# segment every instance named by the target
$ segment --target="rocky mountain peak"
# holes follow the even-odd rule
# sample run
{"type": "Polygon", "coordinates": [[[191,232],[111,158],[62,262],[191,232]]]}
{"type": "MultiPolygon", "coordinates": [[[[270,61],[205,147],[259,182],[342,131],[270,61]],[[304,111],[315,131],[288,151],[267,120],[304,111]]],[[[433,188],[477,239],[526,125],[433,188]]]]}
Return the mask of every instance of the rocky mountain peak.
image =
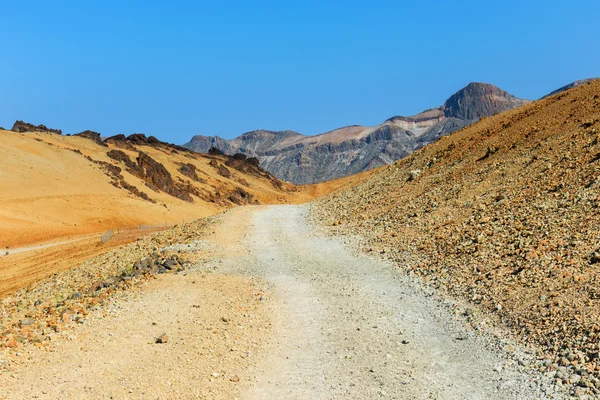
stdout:
{"type": "Polygon", "coordinates": [[[444,114],[446,118],[456,118],[468,121],[473,121],[485,117],[491,116],[496,114],[522,105],[529,102],[526,100],[520,99],[493,85],[484,83],[472,82],[454,94],[444,103],[444,114]]]}

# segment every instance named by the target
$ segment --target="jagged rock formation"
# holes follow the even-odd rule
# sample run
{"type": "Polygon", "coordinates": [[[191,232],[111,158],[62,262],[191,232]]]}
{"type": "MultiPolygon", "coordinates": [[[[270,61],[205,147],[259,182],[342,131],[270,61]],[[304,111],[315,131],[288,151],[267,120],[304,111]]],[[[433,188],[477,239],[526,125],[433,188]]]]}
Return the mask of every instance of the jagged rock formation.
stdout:
{"type": "Polygon", "coordinates": [[[53,129],[49,128],[42,124],[36,126],[36,125],[22,121],[23,120],[17,120],[11,129],[11,131],[18,132],[44,132],[53,133],[61,135],[63,130],[57,129],[53,129]]]}
{"type": "Polygon", "coordinates": [[[300,184],[307,184],[325,181],[357,173],[391,163],[410,154],[417,149],[482,118],[526,104],[528,101],[517,98],[492,85],[480,83],[471,83],[453,95],[441,106],[410,117],[396,116],[375,127],[357,126],[349,126],[319,135],[308,137],[293,131],[275,131],[259,130],[246,133],[233,140],[228,140],[218,137],[194,136],[191,141],[183,146],[196,151],[206,153],[212,148],[220,150],[228,154],[240,153],[257,158],[263,168],[281,179],[300,184]]]}
{"type": "Polygon", "coordinates": [[[76,134],[73,136],[78,136],[92,140],[98,144],[105,147],[109,146],[102,140],[101,135],[100,133],[93,131],[89,130],[85,130],[85,131],[76,134]]]}

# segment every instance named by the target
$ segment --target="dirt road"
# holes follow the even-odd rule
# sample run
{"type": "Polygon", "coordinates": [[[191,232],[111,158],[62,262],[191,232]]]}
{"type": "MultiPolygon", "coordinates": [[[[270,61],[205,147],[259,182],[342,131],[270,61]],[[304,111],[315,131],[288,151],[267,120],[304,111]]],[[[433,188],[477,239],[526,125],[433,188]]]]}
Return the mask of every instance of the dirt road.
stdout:
{"type": "Polygon", "coordinates": [[[404,278],[390,265],[353,254],[339,239],[325,237],[306,223],[306,206],[243,207],[228,213],[207,242],[195,242],[201,248],[215,248],[209,260],[200,263],[186,273],[160,277],[133,295],[115,299],[108,313],[90,317],[88,322],[55,339],[52,351],[30,348],[25,355],[29,360],[17,366],[8,374],[0,374],[0,384],[8,398],[109,398],[162,398],[323,399],[529,399],[557,397],[539,376],[526,372],[516,363],[509,362],[483,338],[476,336],[427,292],[404,278]],[[163,331],[172,339],[164,345],[155,344],[152,339],[163,331]]]}

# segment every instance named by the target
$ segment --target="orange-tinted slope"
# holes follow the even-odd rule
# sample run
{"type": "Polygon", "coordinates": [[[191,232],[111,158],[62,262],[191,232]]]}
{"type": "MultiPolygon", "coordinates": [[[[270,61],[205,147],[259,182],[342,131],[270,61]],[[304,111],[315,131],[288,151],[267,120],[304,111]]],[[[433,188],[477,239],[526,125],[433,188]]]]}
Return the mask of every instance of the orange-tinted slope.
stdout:
{"type": "Polygon", "coordinates": [[[364,183],[324,198],[316,209],[316,217],[342,232],[360,233],[366,237],[366,250],[381,252],[397,262],[400,266],[501,320],[520,338],[540,345],[549,356],[558,358],[570,352],[581,352],[585,369],[600,369],[597,355],[600,348],[600,218],[600,80],[482,121],[441,139],[375,174],[364,183]]]}

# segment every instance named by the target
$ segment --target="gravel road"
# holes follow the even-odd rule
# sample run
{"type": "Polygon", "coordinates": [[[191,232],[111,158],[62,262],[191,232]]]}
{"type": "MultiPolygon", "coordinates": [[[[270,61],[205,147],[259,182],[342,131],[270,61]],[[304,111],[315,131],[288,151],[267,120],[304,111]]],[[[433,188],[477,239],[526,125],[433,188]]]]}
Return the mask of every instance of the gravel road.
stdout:
{"type": "Polygon", "coordinates": [[[484,337],[474,334],[466,324],[426,290],[406,278],[391,265],[356,254],[349,245],[328,236],[307,222],[308,206],[273,206],[265,207],[241,207],[224,214],[205,237],[181,227],[181,242],[167,249],[199,257],[195,265],[182,273],[160,275],[137,288],[117,292],[106,307],[94,310],[83,323],[50,334],[49,347],[24,346],[10,363],[10,368],[0,374],[1,399],[157,398],[264,399],[527,399],[560,398],[540,375],[526,372],[518,363],[511,363],[484,337]],[[155,344],[155,338],[163,332],[170,338],[167,344],[155,344]]]}
{"type": "Polygon", "coordinates": [[[223,259],[221,268],[225,271],[259,277],[270,283],[272,296],[268,301],[273,309],[275,332],[243,397],[249,399],[364,399],[383,398],[406,399],[522,399],[550,398],[552,389],[539,376],[528,374],[489,348],[487,339],[476,336],[455,316],[424,291],[403,277],[390,265],[355,254],[339,241],[319,234],[306,223],[307,206],[273,206],[256,211],[244,242],[249,254],[242,258],[223,259]]]}

